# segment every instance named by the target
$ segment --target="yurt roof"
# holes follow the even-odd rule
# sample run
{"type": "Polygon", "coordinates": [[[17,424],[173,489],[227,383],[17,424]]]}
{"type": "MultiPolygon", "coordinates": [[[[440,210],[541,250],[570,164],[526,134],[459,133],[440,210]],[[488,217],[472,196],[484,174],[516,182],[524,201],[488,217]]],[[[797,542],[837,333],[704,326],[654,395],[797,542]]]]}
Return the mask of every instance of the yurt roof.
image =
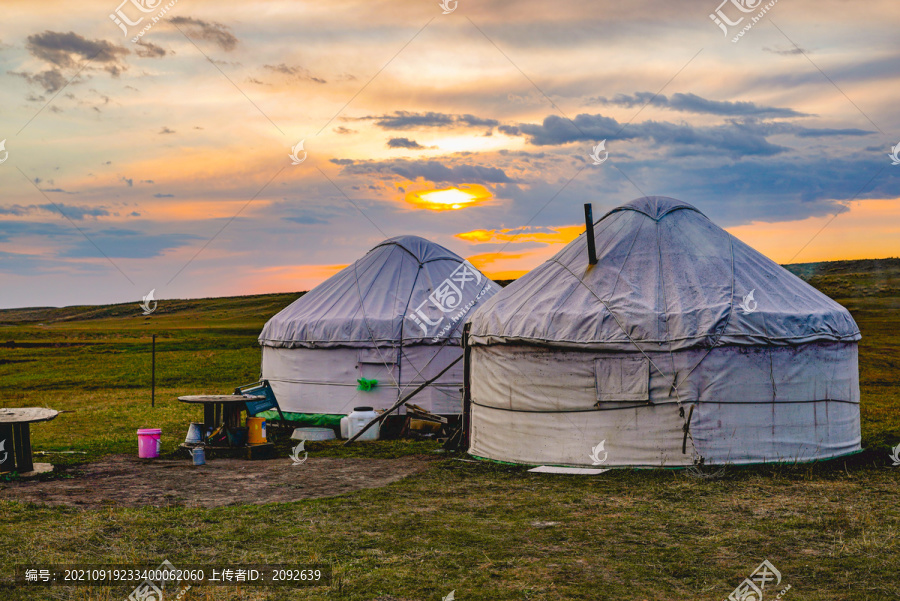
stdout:
{"type": "Polygon", "coordinates": [[[675,350],[694,346],[797,344],[820,340],[853,341],[861,339],[858,327],[845,308],[710,221],[703,213],[686,202],[664,197],[644,197],[612,210],[593,225],[598,263],[590,266],[585,233],[570,243],[554,257],[511,284],[480,307],[471,317],[471,344],[529,343],[563,347],[635,351],[675,350]]]}
{"type": "Polygon", "coordinates": [[[417,236],[401,236],[381,242],[361,258],[311,290],[277,314],[266,323],[259,337],[260,345],[276,347],[350,347],[369,348],[418,344],[458,344],[462,327],[469,313],[500,288],[457,254],[433,242],[417,236]]]}

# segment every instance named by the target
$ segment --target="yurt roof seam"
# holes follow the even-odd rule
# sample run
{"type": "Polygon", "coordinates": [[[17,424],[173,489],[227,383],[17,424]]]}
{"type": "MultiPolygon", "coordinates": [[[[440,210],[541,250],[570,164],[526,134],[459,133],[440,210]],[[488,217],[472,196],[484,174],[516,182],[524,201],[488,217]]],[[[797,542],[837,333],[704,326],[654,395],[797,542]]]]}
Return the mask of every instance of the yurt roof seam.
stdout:
{"type": "MultiPolygon", "coordinates": [[[[636,230],[633,237],[632,241],[619,269],[616,274],[616,278],[610,292],[612,296],[615,292],[625,265],[630,257],[641,230],[642,230],[644,224],[643,220],[636,230]]],[[[583,283],[580,277],[576,279],[583,283]]],[[[624,329],[619,323],[620,329],[624,329]]],[[[605,301],[603,305],[606,305],[605,301]]]]}
{"type": "MultiPolygon", "coordinates": [[[[617,219],[614,221],[610,222],[611,225],[618,224],[619,228],[616,233],[618,234],[620,232],[626,227],[627,223],[623,213],[621,219],[617,219]]],[[[613,244],[615,238],[611,237],[605,242],[603,247],[597,251],[598,260],[606,250],[608,248],[613,244]]],[[[601,234],[606,231],[605,229],[598,233],[601,234]]],[[[596,236],[599,234],[595,234],[595,238],[596,236]]]]}
{"type": "Polygon", "coordinates": [[[440,257],[424,260],[418,256],[396,239],[389,239],[373,247],[367,254],[370,254],[380,247],[392,245],[393,246],[398,247],[407,253],[415,259],[419,265],[424,265],[435,261],[448,260],[456,261],[455,258],[447,256],[440,257]]]}
{"type": "MultiPolygon", "coordinates": [[[[736,281],[735,270],[735,259],[733,237],[726,232],[730,244],[731,264],[732,277],[731,278],[731,305],[724,324],[715,340],[696,364],[685,375],[682,381],[685,381],[709,355],[713,349],[718,347],[720,341],[730,322],[731,318],[734,313],[734,294],[736,281]]],[[[677,384],[677,372],[673,378],[672,388],[678,393],[677,384]]],[[[674,366],[674,354],[670,346],[669,352],[674,366]]],[[[659,222],[657,220],[657,232],[659,222]]],[[[668,313],[668,307],[666,307],[666,313],[668,313]]],[[[767,337],[769,337],[767,330],[766,332],[767,337]]]]}
{"type": "MultiPolygon", "coordinates": [[[[638,207],[630,205],[624,205],[610,210],[601,220],[614,213],[624,211],[633,211],[644,215],[654,221],[658,222],[667,215],[679,210],[689,210],[694,211],[701,215],[708,220],[708,218],[697,208],[684,203],[669,208],[657,217],[655,217],[638,207]]],[[[658,209],[658,197],[648,197],[653,199],[655,209],[658,209]]]]}
{"type": "Polygon", "coordinates": [[[556,318],[559,314],[560,310],[565,304],[565,303],[577,289],[576,287],[572,287],[569,291],[563,298],[559,299],[554,309],[553,315],[548,319],[542,334],[545,338],[549,335],[549,331],[551,326],[556,318]]]}
{"type": "MultiPolygon", "coordinates": [[[[310,330],[314,330],[325,316],[341,301],[341,297],[339,295],[335,297],[334,301],[328,309],[324,311],[316,322],[310,330]]],[[[351,265],[354,267],[354,274],[357,274],[357,263],[360,261],[358,260],[351,265]]],[[[371,251],[362,257],[365,258],[371,251]]],[[[348,264],[347,268],[351,267],[348,264]]],[[[383,265],[387,262],[385,258],[385,262],[383,265]]],[[[358,282],[358,276],[357,278],[357,284],[358,282]]]]}

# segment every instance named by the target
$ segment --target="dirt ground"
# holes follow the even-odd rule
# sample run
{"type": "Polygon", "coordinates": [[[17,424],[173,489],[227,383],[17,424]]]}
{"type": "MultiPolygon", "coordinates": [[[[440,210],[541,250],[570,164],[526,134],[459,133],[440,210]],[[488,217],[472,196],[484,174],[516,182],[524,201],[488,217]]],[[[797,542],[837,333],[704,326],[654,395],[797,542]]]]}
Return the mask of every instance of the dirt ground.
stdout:
{"type": "Polygon", "coordinates": [[[209,460],[204,466],[194,466],[190,460],[144,460],[128,455],[118,455],[70,469],[63,473],[74,477],[37,481],[17,481],[0,483],[0,499],[28,501],[50,505],[95,508],[113,505],[133,507],[158,506],[216,507],[243,504],[259,504],[334,496],[363,489],[380,487],[424,470],[427,464],[426,458],[413,456],[393,459],[313,458],[295,466],[289,458],[266,460],[253,460],[226,458],[209,460]]]}

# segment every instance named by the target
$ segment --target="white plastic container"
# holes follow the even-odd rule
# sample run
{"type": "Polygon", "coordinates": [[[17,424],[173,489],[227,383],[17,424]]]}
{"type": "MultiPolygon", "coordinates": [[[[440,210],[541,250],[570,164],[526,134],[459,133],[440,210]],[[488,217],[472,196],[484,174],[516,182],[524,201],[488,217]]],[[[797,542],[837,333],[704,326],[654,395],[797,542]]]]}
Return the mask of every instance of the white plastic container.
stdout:
{"type": "MultiPolygon", "coordinates": [[[[374,411],[372,407],[356,407],[350,414],[342,418],[340,423],[341,437],[348,440],[365,427],[368,423],[377,418],[379,414],[374,411]]],[[[356,440],[376,440],[379,438],[380,424],[375,424],[370,428],[361,436],[356,440]]]]}

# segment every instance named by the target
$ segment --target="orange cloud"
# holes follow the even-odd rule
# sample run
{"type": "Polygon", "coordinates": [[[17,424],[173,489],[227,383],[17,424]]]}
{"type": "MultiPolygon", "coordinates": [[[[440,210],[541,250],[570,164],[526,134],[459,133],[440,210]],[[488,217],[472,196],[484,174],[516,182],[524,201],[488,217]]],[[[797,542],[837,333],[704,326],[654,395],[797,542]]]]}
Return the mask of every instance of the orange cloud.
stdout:
{"type": "Polygon", "coordinates": [[[474,230],[457,234],[454,237],[473,243],[504,242],[539,242],[547,244],[567,244],[581,234],[584,230],[584,225],[573,225],[548,228],[526,227],[512,229],[492,230],[474,230]]]}
{"type": "Polygon", "coordinates": [[[531,253],[513,253],[492,252],[469,256],[468,261],[486,275],[492,279],[516,279],[526,273],[531,269],[515,269],[503,268],[497,269],[490,267],[496,263],[507,264],[520,260],[528,256],[531,253]]]}
{"type": "Polygon", "coordinates": [[[454,236],[474,244],[493,242],[539,242],[547,246],[535,250],[508,252],[497,251],[473,255],[467,259],[491,279],[517,279],[554,255],[564,245],[570,242],[584,231],[584,225],[573,225],[554,227],[529,227],[495,230],[474,230],[457,234],[454,236]]]}
{"type": "Polygon", "coordinates": [[[537,249],[520,252],[490,252],[473,255],[467,258],[472,264],[489,277],[496,280],[501,279],[516,279],[527,273],[556,254],[560,248],[560,244],[548,244],[547,246],[537,249]]]}

